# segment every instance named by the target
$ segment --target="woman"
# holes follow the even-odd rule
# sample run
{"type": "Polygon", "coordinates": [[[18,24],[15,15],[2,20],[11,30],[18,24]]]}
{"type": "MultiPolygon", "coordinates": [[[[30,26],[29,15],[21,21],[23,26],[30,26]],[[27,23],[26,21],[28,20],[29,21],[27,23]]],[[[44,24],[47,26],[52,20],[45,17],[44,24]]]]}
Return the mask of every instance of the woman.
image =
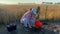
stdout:
{"type": "Polygon", "coordinates": [[[24,14],[20,20],[23,25],[26,29],[31,28],[32,28],[33,25],[35,21],[36,9],[34,8],[32,8],[24,14]]]}

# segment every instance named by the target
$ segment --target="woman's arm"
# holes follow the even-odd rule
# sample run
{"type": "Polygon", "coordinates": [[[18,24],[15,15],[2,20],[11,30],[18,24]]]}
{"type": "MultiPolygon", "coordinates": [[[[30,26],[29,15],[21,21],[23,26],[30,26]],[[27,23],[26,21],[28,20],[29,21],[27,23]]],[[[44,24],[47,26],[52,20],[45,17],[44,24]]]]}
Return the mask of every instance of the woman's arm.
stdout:
{"type": "Polygon", "coordinates": [[[32,28],[30,22],[30,20],[28,20],[28,27],[31,28],[32,28]]]}

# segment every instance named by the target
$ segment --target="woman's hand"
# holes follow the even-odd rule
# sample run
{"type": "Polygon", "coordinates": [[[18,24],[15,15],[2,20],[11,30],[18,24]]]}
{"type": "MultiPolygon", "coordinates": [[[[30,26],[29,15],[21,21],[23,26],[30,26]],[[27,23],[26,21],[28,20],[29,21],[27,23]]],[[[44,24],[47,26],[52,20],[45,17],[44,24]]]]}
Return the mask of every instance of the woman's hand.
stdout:
{"type": "Polygon", "coordinates": [[[29,28],[32,28],[30,25],[29,28]]]}

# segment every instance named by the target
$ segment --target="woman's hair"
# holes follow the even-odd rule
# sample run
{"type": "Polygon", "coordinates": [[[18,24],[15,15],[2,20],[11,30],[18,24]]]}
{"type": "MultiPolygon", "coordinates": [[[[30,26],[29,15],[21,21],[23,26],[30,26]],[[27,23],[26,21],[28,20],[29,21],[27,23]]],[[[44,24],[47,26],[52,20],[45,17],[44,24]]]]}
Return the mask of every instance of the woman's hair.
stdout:
{"type": "Polygon", "coordinates": [[[40,9],[40,6],[38,6],[38,9],[40,9]]]}
{"type": "Polygon", "coordinates": [[[38,6],[37,9],[38,12],[40,10],[40,6],[38,6]]]}
{"type": "Polygon", "coordinates": [[[32,10],[32,8],[29,9],[32,10]]]}

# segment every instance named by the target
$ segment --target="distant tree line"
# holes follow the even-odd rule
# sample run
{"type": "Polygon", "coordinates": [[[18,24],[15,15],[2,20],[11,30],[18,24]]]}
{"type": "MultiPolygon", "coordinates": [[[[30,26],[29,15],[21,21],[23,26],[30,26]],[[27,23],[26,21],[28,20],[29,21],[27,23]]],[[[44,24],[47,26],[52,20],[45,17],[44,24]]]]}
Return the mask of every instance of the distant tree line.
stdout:
{"type": "Polygon", "coordinates": [[[53,2],[42,2],[42,4],[53,4],[53,2]]]}

